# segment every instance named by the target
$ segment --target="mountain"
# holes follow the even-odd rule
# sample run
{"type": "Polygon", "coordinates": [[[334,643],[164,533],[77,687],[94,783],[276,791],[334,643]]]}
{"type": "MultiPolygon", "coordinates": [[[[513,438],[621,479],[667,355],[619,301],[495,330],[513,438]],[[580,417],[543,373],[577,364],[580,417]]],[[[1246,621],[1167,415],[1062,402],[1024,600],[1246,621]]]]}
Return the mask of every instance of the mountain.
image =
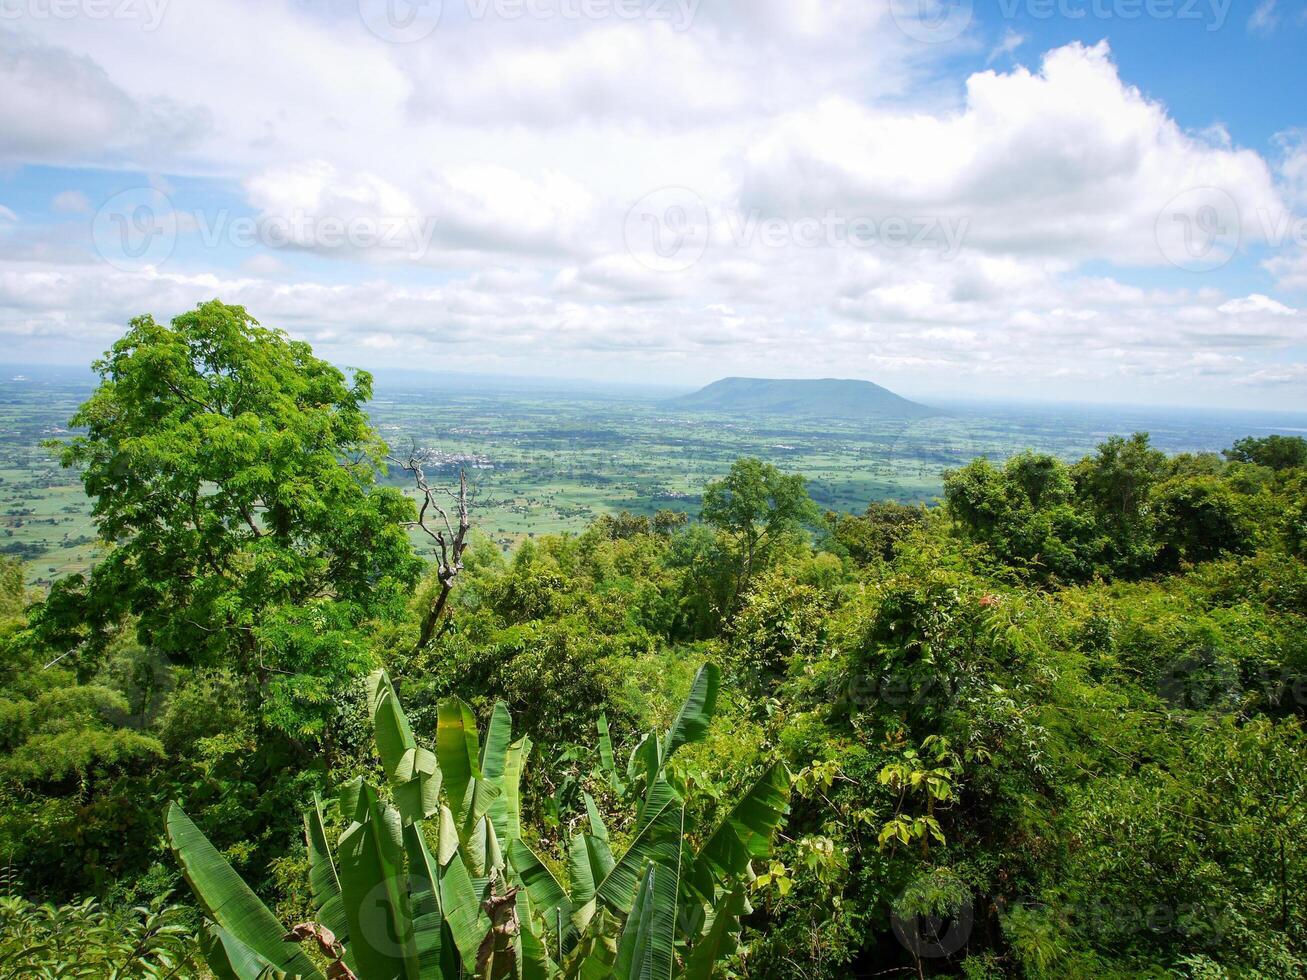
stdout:
{"type": "Polygon", "coordinates": [[[868,381],[831,379],[795,380],[728,378],[713,383],[697,392],[663,402],[666,407],[679,410],[744,414],[766,414],[834,418],[888,418],[911,419],[941,415],[939,411],[903,398],[882,387],[868,381]]]}

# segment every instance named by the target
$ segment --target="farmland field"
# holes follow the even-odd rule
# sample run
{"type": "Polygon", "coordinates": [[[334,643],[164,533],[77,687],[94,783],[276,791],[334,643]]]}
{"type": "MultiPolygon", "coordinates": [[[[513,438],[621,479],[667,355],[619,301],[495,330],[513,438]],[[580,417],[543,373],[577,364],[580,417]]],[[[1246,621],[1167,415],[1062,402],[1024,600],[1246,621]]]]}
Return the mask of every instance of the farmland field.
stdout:
{"type": "MultiPolygon", "coordinates": [[[[1137,409],[929,402],[948,414],[923,420],[862,422],[695,414],[669,411],[661,401],[678,392],[494,379],[442,379],[380,374],[371,411],[374,423],[397,454],[416,448],[434,479],[454,480],[458,465],[466,466],[473,493],[474,524],[506,549],[532,534],[579,531],[597,515],[625,509],[643,514],[666,508],[696,513],[702,488],[741,456],[754,455],[808,477],[812,496],[826,509],[856,511],[872,500],[930,501],[940,493],[942,472],[981,454],[997,460],[1028,447],[1076,458],[1108,435],[1144,430],[1166,451],[1220,450],[1241,436],[1307,430],[1306,418],[1283,413],[1213,413],[1147,408],[1137,409]]],[[[22,556],[34,585],[89,567],[97,551],[89,506],[73,473],[63,472],[40,442],[66,435],[66,422],[94,385],[90,374],[63,369],[0,367],[0,552],[22,556]]],[[[395,469],[389,479],[405,486],[405,474],[395,469]]]]}

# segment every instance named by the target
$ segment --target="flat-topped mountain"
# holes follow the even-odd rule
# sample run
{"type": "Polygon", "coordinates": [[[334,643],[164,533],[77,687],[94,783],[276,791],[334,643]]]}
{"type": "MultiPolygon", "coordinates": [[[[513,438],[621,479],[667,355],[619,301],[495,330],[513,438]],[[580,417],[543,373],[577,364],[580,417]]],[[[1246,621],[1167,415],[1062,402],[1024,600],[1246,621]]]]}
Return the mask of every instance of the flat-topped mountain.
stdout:
{"type": "Polygon", "coordinates": [[[921,418],[942,414],[936,410],[904,398],[878,385],[867,381],[830,379],[795,380],[728,378],[713,383],[697,392],[669,400],[664,405],[678,410],[746,414],[766,414],[834,418],[921,418]]]}

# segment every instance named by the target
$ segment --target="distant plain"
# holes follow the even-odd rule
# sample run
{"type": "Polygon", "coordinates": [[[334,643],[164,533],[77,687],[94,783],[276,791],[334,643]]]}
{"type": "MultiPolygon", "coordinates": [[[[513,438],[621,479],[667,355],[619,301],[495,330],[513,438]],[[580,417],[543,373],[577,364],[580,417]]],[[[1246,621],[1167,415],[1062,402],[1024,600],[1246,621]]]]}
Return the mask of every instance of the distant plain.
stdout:
{"type": "MultiPolygon", "coordinates": [[[[808,477],[811,495],[826,510],[860,511],[873,500],[930,501],[939,495],[943,472],[980,455],[999,461],[1027,447],[1077,459],[1108,435],[1148,431],[1158,447],[1169,452],[1220,451],[1242,436],[1307,432],[1307,414],[971,402],[918,399],[946,413],[932,418],[848,420],[690,412],[671,408],[665,402],[686,391],[471,376],[449,379],[409,372],[379,372],[370,411],[375,425],[398,455],[416,448],[434,479],[454,481],[459,464],[468,467],[476,527],[506,549],[533,535],[580,531],[598,515],[623,510],[646,514],[662,508],[697,513],[702,488],[741,456],[756,456],[808,477]]],[[[63,471],[40,442],[65,435],[67,421],[93,388],[94,377],[82,370],[0,366],[0,552],[22,556],[32,585],[89,568],[98,550],[89,506],[74,473],[63,471]]],[[[407,487],[403,473],[395,469],[388,479],[407,487]]]]}

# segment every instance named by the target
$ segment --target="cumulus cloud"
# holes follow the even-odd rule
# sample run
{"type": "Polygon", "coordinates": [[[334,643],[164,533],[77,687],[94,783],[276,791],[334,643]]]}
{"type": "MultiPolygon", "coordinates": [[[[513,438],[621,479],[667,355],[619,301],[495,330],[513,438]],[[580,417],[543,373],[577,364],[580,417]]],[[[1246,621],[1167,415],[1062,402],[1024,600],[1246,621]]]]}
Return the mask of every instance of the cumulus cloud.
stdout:
{"type": "Polygon", "coordinates": [[[787,215],[835,211],[884,219],[891,216],[967,218],[969,245],[1001,252],[1066,256],[1079,259],[1108,257],[1117,262],[1158,265],[1168,262],[1166,244],[1157,237],[1183,234],[1182,225],[1159,225],[1159,218],[1178,194],[1211,188],[1232,203],[1220,220],[1234,224],[1240,215],[1277,215],[1284,210],[1269,166],[1257,153],[1230,148],[1182,131],[1161,106],[1121,80],[1105,43],[1089,48],[1075,44],[1047,53],[1039,71],[981,72],[968,79],[965,105],[957,112],[935,115],[877,110],[845,98],[828,100],[812,111],[788,115],[748,150],[741,205],[787,215]]]}
{"type": "Polygon", "coordinates": [[[93,58],[8,30],[0,30],[0,88],[6,95],[0,102],[0,130],[6,135],[0,143],[0,159],[22,162],[81,162],[110,159],[130,160],[155,143],[180,150],[195,141],[205,122],[204,110],[182,105],[163,95],[142,102],[125,93],[93,58]]]}

